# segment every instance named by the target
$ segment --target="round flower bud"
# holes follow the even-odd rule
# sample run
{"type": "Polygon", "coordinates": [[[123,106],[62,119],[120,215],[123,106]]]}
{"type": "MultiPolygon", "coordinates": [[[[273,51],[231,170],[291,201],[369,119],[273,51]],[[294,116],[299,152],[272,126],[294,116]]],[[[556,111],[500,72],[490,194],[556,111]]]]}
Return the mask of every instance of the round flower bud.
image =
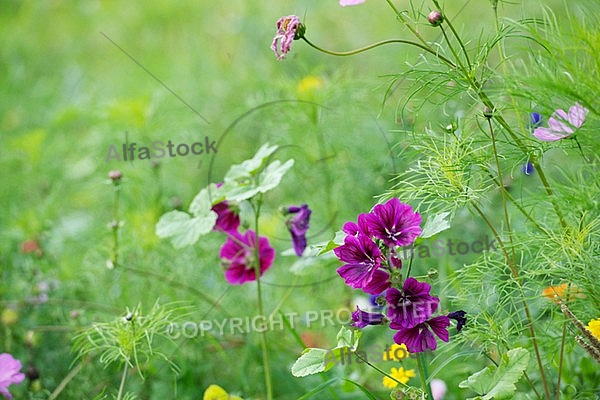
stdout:
{"type": "Polygon", "coordinates": [[[428,278],[433,279],[437,279],[439,275],[439,271],[436,269],[432,269],[434,268],[430,269],[429,269],[427,274],[428,278]]]}
{"type": "Polygon", "coordinates": [[[117,181],[121,179],[122,178],[122,174],[121,171],[117,170],[113,170],[108,173],[108,177],[113,181],[117,181]]]}
{"type": "Polygon", "coordinates": [[[439,10],[435,10],[431,12],[430,12],[427,18],[430,24],[435,27],[439,26],[443,22],[444,18],[442,14],[439,10]]]}
{"type": "Polygon", "coordinates": [[[492,111],[489,107],[485,107],[484,111],[483,112],[483,116],[487,119],[491,119],[493,116],[493,109],[492,111]]]}

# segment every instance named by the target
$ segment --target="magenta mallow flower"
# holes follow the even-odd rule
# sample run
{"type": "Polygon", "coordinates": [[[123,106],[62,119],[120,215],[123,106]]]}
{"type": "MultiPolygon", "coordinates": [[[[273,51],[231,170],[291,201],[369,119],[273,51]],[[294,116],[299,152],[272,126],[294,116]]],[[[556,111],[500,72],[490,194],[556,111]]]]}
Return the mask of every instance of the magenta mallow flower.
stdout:
{"type": "Polygon", "coordinates": [[[419,281],[412,277],[408,277],[404,282],[402,289],[390,288],[385,295],[388,306],[387,314],[391,321],[400,326],[407,328],[411,328],[426,321],[437,309],[439,302],[439,298],[430,295],[431,286],[427,283],[419,281]]]}
{"type": "Polygon", "coordinates": [[[368,229],[373,236],[382,240],[388,247],[397,246],[404,246],[412,244],[416,238],[421,234],[421,217],[419,213],[413,211],[410,205],[402,203],[397,198],[393,198],[384,204],[379,204],[374,207],[373,211],[365,216],[368,229]]]}
{"type": "Polygon", "coordinates": [[[334,249],[334,252],[340,261],[346,263],[337,269],[338,274],[343,278],[348,285],[354,288],[361,289],[370,294],[378,294],[382,292],[390,286],[388,281],[389,275],[384,271],[378,269],[381,265],[381,252],[375,243],[366,235],[359,233],[357,236],[347,235],[344,240],[344,244],[334,249]]]}
{"type": "Polygon", "coordinates": [[[350,325],[359,328],[363,328],[369,325],[380,325],[384,323],[385,319],[385,315],[380,313],[372,313],[361,310],[357,305],[356,311],[352,313],[352,317],[353,323],[350,325]]]}
{"type": "Polygon", "coordinates": [[[11,384],[19,384],[24,380],[25,374],[20,372],[22,366],[21,362],[8,353],[2,353],[0,356],[0,392],[6,399],[12,399],[12,396],[8,389],[11,384]]]}
{"type": "Polygon", "coordinates": [[[555,141],[569,137],[575,132],[575,129],[581,127],[584,122],[589,110],[577,103],[574,106],[570,107],[568,113],[561,109],[556,110],[548,120],[548,127],[538,127],[534,130],[533,135],[540,140],[545,141],[555,141]]]}
{"type": "Polygon", "coordinates": [[[410,328],[405,327],[395,322],[390,323],[390,328],[398,330],[394,336],[394,341],[398,344],[405,344],[410,353],[418,353],[430,350],[432,351],[437,348],[437,343],[434,334],[447,343],[449,340],[449,336],[447,328],[450,324],[450,319],[446,316],[437,316],[415,326],[410,328]]]}
{"type": "Polygon", "coordinates": [[[297,256],[301,256],[303,253],[307,245],[306,234],[309,228],[309,223],[311,211],[307,204],[304,204],[300,206],[289,206],[286,211],[289,214],[295,214],[292,218],[288,219],[286,223],[292,237],[292,241],[295,252],[297,256]]]}
{"type": "Polygon", "coordinates": [[[213,228],[213,230],[217,231],[228,232],[235,232],[240,225],[240,221],[239,216],[229,205],[227,201],[223,201],[216,204],[212,207],[212,211],[217,212],[217,219],[213,228]]]}
{"type": "Polygon", "coordinates": [[[365,0],[339,0],[339,4],[342,6],[351,6],[360,4],[365,2],[365,0]]]}
{"type": "Polygon", "coordinates": [[[256,260],[256,235],[254,231],[248,230],[243,235],[237,232],[229,233],[229,237],[220,250],[220,257],[225,268],[225,277],[229,283],[236,285],[240,285],[247,282],[256,280],[256,276],[255,267],[257,262],[260,262],[260,277],[272,264],[275,257],[275,251],[270,245],[267,238],[263,237],[258,238],[258,260],[256,260]]]}
{"type": "Polygon", "coordinates": [[[278,60],[282,60],[290,50],[293,40],[297,40],[303,37],[305,32],[305,28],[301,23],[298,16],[294,15],[280,17],[276,24],[277,28],[277,33],[273,40],[271,47],[277,57],[278,60]],[[280,40],[282,44],[279,44],[280,40]]]}

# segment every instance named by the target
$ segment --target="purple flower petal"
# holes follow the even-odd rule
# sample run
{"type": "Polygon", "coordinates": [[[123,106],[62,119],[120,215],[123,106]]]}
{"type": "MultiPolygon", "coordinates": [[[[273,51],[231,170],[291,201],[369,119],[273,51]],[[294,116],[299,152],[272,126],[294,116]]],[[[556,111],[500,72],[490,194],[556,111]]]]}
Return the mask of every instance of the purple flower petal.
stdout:
{"type": "Polygon", "coordinates": [[[361,310],[357,305],[356,310],[352,315],[353,322],[351,325],[359,328],[363,328],[369,325],[379,325],[383,324],[385,317],[382,313],[371,313],[361,310]]]}
{"type": "Polygon", "coordinates": [[[556,141],[567,137],[570,135],[566,134],[558,133],[548,128],[543,127],[539,127],[534,130],[534,131],[533,135],[540,140],[545,141],[556,141]]]}
{"type": "Polygon", "coordinates": [[[394,336],[394,341],[398,344],[404,343],[410,353],[417,353],[429,350],[434,351],[437,347],[437,343],[434,334],[447,343],[449,341],[447,328],[450,324],[448,316],[438,316],[415,326],[411,328],[407,328],[394,322],[390,323],[390,328],[399,330],[394,336]]]}
{"type": "Polygon", "coordinates": [[[345,264],[337,270],[338,274],[342,277],[349,286],[362,289],[369,284],[375,272],[379,268],[381,261],[381,252],[375,243],[367,236],[359,233],[358,236],[346,236],[343,245],[333,249],[336,256],[345,264]]]}
{"type": "Polygon", "coordinates": [[[574,106],[570,107],[567,119],[570,124],[577,128],[581,127],[586,117],[589,112],[589,110],[582,106],[578,102],[574,106]]]}
{"type": "Polygon", "coordinates": [[[290,51],[293,40],[298,39],[303,35],[303,28],[298,16],[294,15],[290,15],[288,16],[282,17],[276,22],[277,29],[277,33],[273,40],[271,47],[280,62],[287,54],[290,51]]]}
{"type": "Polygon", "coordinates": [[[307,245],[306,234],[309,228],[309,223],[311,211],[307,204],[304,204],[300,206],[292,206],[288,207],[288,213],[295,214],[295,216],[287,221],[287,225],[291,235],[294,248],[296,255],[300,257],[303,253],[307,245]]]}
{"type": "Polygon", "coordinates": [[[227,201],[222,201],[222,202],[215,204],[212,208],[213,211],[217,213],[217,219],[213,228],[213,230],[217,231],[228,232],[232,232],[236,231],[240,224],[240,220],[238,214],[234,212],[230,209],[227,201]]]}
{"type": "Polygon", "coordinates": [[[419,282],[414,278],[410,277],[405,280],[402,291],[395,288],[390,288],[386,293],[386,300],[389,306],[387,311],[389,319],[398,325],[410,328],[424,322],[434,313],[437,308],[439,303],[439,299],[430,295],[431,286],[424,282],[419,282]]]}
{"type": "Polygon", "coordinates": [[[370,233],[377,238],[381,239],[388,247],[395,246],[404,246],[412,244],[416,238],[421,234],[421,216],[417,213],[413,211],[410,205],[402,203],[397,198],[393,198],[384,204],[377,204],[371,213],[365,215],[366,224],[370,233]]]}
{"type": "MultiPolygon", "coordinates": [[[[225,273],[225,277],[229,283],[237,285],[256,280],[255,266],[257,261],[255,256],[256,236],[255,231],[249,230],[243,235],[237,233],[231,234],[221,249],[220,256],[226,268],[225,273]]],[[[263,237],[258,237],[258,255],[260,267],[260,277],[272,264],[275,257],[275,250],[270,246],[267,238],[263,237]]]]}

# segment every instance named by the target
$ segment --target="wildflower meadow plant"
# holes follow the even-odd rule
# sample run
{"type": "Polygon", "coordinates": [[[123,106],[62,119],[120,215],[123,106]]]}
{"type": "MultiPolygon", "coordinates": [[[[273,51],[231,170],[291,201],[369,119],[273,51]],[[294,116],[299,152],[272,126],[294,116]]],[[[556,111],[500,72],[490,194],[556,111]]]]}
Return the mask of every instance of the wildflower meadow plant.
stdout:
{"type": "Polygon", "coordinates": [[[350,288],[385,300],[386,311],[371,312],[357,307],[349,327],[341,329],[335,349],[306,349],[291,369],[295,377],[327,372],[333,365],[326,354],[349,350],[357,353],[362,330],[392,328],[394,341],[418,356],[418,371],[422,384],[420,389],[407,386],[406,375],[395,370],[389,375],[373,364],[368,365],[384,375],[387,388],[400,384],[398,398],[433,398],[428,367],[431,351],[444,354],[464,347],[490,361],[483,370],[473,371],[451,391],[486,399],[516,398],[560,399],[597,394],[598,368],[581,367],[578,356],[598,361],[598,354],[599,272],[600,183],[597,131],[600,106],[596,97],[599,88],[600,36],[592,16],[593,2],[581,2],[560,23],[550,7],[541,7],[539,16],[517,20],[500,16],[502,1],[487,1],[492,30],[470,39],[454,24],[458,17],[440,0],[413,2],[404,10],[391,0],[383,2],[339,1],[340,6],[380,7],[387,4],[404,33],[400,38],[386,39],[348,51],[334,51],[321,46],[296,16],[293,26],[303,26],[302,33],[292,37],[327,55],[348,57],[383,46],[400,45],[420,53],[407,61],[405,70],[389,73],[382,109],[395,97],[397,121],[427,105],[439,108],[439,115],[395,132],[402,145],[401,156],[415,160],[406,171],[390,178],[393,187],[380,196],[380,204],[342,227],[335,240],[323,247],[322,254],[332,250],[342,265],[336,271],[350,288]],[[464,215],[469,215],[493,235],[501,251],[496,254],[487,253],[466,264],[415,276],[414,258],[402,261],[397,256],[403,247],[466,223],[464,215]],[[432,277],[445,277],[436,282],[444,295],[433,295],[432,277]],[[518,186],[516,193],[514,169],[523,171],[518,186]],[[596,383],[582,377],[591,372],[596,383]],[[581,321],[586,315],[590,321],[586,327],[581,321]],[[581,154],[571,151],[575,142],[581,154]],[[554,302],[542,301],[549,296],[554,302]]]}

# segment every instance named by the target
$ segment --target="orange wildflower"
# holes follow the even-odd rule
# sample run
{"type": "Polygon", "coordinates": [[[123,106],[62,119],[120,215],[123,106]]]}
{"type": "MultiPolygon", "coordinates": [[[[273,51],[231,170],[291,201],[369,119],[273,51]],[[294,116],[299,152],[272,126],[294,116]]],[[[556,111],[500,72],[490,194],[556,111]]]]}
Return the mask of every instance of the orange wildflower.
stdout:
{"type": "Polygon", "coordinates": [[[573,298],[585,298],[585,296],[580,288],[577,287],[568,283],[564,283],[557,286],[550,286],[544,289],[541,295],[547,298],[553,299],[556,304],[561,300],[569,300],[573,298]]]}

